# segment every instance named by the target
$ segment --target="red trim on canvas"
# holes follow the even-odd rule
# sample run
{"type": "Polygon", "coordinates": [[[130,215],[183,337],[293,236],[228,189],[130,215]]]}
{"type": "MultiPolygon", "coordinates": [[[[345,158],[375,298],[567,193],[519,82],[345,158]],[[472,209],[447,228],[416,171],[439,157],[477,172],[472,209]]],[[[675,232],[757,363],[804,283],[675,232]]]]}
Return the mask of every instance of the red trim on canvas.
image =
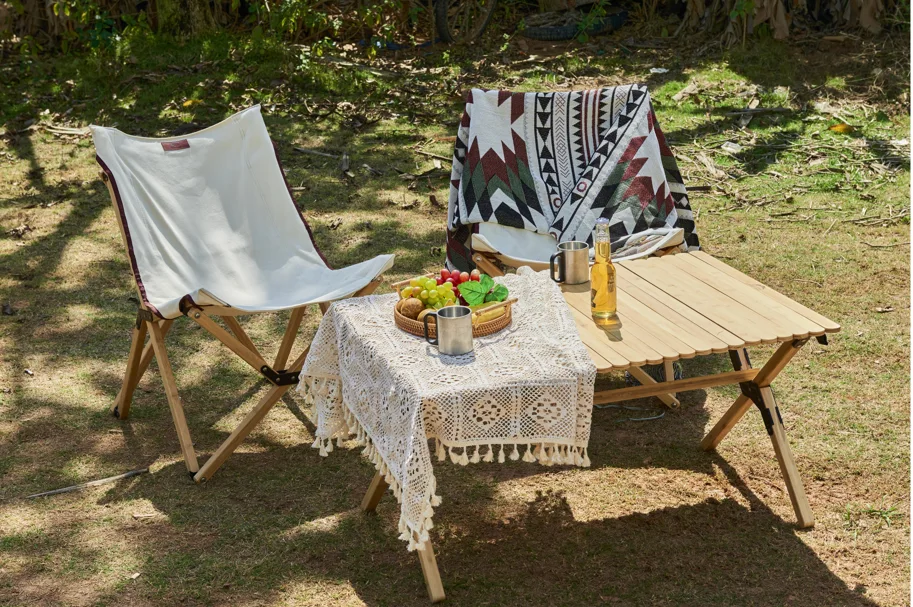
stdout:
{"type": "Polygon", "coordinates": [[[96,160],[110,181],[116,204],[125,236],[127,248],[132,270],[136,284],[140,293],[143,305],[159,318],[165,318],[154,305],[149,302],[141,276],[138,267],[136,259],[121,197],[116,181],[112,172],[99,155],[96,155],[96,160]]]}

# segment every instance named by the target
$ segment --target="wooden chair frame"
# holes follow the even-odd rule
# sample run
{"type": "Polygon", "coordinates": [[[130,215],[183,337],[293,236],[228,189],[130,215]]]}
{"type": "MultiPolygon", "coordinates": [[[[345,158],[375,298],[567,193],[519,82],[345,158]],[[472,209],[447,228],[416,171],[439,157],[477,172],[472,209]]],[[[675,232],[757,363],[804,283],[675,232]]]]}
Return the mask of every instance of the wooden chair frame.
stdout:
{"type": "MultiPolygon", "coordinates": [[[[235,316],[251,314],[223,306],[189,307],[183,313],[216,338],[269,381],[273,385],[252,410],[201,467],[198,462],[164,341],[173,324],[174,319],[158,319],[141,303],[132,333],[131,345],[121,389],[111,408],[114,416],[122,420],[128,419],[134,391],[155,356],[163,382],[170,411],[187,470],[196,483],[208,480],[290,388],[298,383],[300,371],[309,351],[309,346],[288,366],[288,361],[307,306],[292,308],[287,327],[272,366],[268,364],[260,352],[241,326],[235,316]],[[215,320],[219,317],[229,330],[224,329],[215,320]]],[[[108,188],[125,245],[130,248],[112,184],[106,173],[102,172],[101,177],[108,188]]],[[[376,278],[352,296],[370,295],[382,282],[376,278]]],[[[329,303],[319,303],[320,310],[324,314],[329,307],[329,303]]],[[[135,285],[142,301],[139,285],[135,285]]]]}

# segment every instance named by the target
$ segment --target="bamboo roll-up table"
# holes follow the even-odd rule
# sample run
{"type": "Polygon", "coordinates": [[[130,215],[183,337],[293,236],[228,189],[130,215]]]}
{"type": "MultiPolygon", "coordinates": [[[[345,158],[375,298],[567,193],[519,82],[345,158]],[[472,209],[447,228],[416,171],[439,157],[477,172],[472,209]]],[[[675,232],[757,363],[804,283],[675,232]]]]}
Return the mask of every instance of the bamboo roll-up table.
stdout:
{"type": "Polygon", "coordinates": [[[590,285],[565,285],[563,289],[581,337],[600,373],[627,370],[643,385],[595,392],[595,405],[657,395],[667,406],[678,407],[677,392],[738,383],[742,393],[700,444],[706,450],[714,449],[754,403],[760,411],[785,480],[800,527],[813,527],[814,521],[785,433],[782,419],[770,384],[810,337],[826,344],[826,334],[840,331],[839,325],[701,251],[636,260],[616,262],[620,328],[607,330],[594,324],[590,312],[590,285]],[[673,361],[722,352],[729,352],[734,371],[668,382],[673,361]],[[752,368],[747,351],[750,345],[782,344],[761,369],[752,368]],[[667,381],[657,382],[639,367],[664,364],[667,381]]]}

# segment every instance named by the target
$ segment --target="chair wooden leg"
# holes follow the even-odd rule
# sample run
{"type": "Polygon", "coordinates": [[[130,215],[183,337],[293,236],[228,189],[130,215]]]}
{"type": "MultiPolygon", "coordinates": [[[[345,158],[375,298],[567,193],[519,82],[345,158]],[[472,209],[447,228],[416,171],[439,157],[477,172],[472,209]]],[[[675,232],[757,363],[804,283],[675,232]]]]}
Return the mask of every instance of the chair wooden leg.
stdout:
{"type": "Polygon", "coordinates": [[[247,348],[259,356],[260,354],[256,346],[245,332],[237,319],[232,316],[220,316],[229,328],[234,336],[247,348]]]}
{"type": "MultiPolygon", "coordinates": [[[[194,476],[194,480],[199,483],[211,479],[214,474],[285,393],[294,386],[290,385],[278,386],[273,385],[270,389],[239,425],[219,447],[216,451],[204,464],[194,476]]],[[[295,361],[288,370],[293,372],[301,369],[308,353],[309,347],[295,361]]]]}
{"type": "Polygon", "coordinates": [[[199,468],[180,398],[171,366],[165,348],[162,329],[156,321],[146,323],[150,334],[150,338],[164,385],[169,406],[178,437],[181,449],[188,471],[195,474],[199,468]]]}
{"type": "Polygon", "coordinates": [[[472,258],[474,263],[483,271],[493,277],[504,276],[504,272],[486,256],[477,252],[472,258]]]}
{"type": "MultiPolygon", "coordinates": [[[[123,385],[114,402],[112,408],[112,412],[117,417],[122,420],[126,419],[129,412],[133,394],[139,382],[143,377],[151,362],[154,355],[154,352],[151,340],[146,343],[142,351],[139,363],[128,390],[125,390],[123,385]],[[128,393],[131,398],[126,398],[128,393]]],[[[162,329],[162,336],[166,336],[173,324],[175,320],[164,320],[159,323],[162,329]]],[[[144,323],[143,330],[147,332],[144,323]]]]}
{"type": "Polygon", "coordinates": [[[770,387],[762,387],[760,390],[764,405],[772,422],[772,428],[770,436],[774,449],[797,519],[799,528],[809,528],[814,526],[814,516],[812,512],[790,447],[787,440],[784,428],[773,392],[770,387]]]}
{"type": "Polygon", "coordinates": [[[127,419],[134,391],[138,381],[138,375],[147,331],[145,322],[141,322],[132,329],[132,337],[130,350],[121,389],[112,407],[112,414],[119,419],[127,419]]]}
{"type": "Polygon", "coordinates": [[[435,556],[431,542],[428,539],[423,550],[415,550],[418,556],[429,597],[432,602],[438,602],[442,601],[446,598],[435,556]]]}
{"type": "MultiPolygon", "coordinates": [[[[656,384],[656,381],[639,367],[629,367],[628,372],[643,385],[656,384]]],[[[667,406],[674,409],[678,409],[680,407],[680,403],[674,394],[660,394],[656,397],[663,402],[667,406]]],[[[667,381],[672,381],[669,379],[671,375],[667,375],[667,381]]]]}
{"type": "Polygon", "coordinates": [[[373,513],[388,487],[388,485],[380,472],[376,472],[366,493],[361,504],[361,509],[366,513],[373,513]]]}
{"type": "Polygon", "coordinates": [[[286,330],[275,360],[273,367],[276,371],[283,370],[292,348],[305,312],[307,307],[300,307],[292,310],[286,330]]]}

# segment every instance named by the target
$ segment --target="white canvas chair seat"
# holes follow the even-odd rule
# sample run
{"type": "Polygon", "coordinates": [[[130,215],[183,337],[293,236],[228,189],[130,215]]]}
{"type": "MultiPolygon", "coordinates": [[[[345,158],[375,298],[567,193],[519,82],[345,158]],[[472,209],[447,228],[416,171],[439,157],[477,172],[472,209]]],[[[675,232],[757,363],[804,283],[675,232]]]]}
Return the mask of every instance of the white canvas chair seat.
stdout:
{"type": "Polygon", "coordinates": [[[323,312],[330,302],[349,296],[370,294],[379,284],[378,276],[393,265],[394,255],[383,255],[339,270],[329,269],[291,195],[258,105],[199,132],[161,139],[130,136],[114,128],[92,127],[98,160],[116,210],[140,299],[140,304],[125,376],[112,410],[119,419],[127,418],[135,387],[155,355],[187,468],[197,482],[208,480],[281,397],[296,383],[308,349],[287,365],[307,304],[318,304],[323,312]],[[184,314],[200,325],[274,385],[201,468],[198,463],[163,340],[174,320],[184,314]],[[291,309],[288,326],[272,365],[266,362],[235,316],[291,309]]]}
{"type": "Polygon", "coordinates": [[[280,310],[344,298],[356,292],[393,265],[393,255],[385,255],[339,270],[330,270],[320,254],[290,194],[258,106],[254,106],[212,127],[189,135],[160,139],[131,136],[113,128],[92,127],[98,157],[113,183],[121,216],[125,223],[135,277],[148,308],[162,318],[176,318],[182,314],[182,305],[222,305],[248,313],[280,310]]]}
{"type": "MultiPolygon", "coordinates": [[[[549,259],[556,251],[556,240],[552,236],[493,223],[479,223],[477,232],[472,235],[472,248],[476,253],[476,264],[482,256],[482,268],[490,272],[490,262],[486,264],[483,256],[492,256],[505,265],[514,268],[528,266],[537,271],[549,269],[549,259]]],[[[627,236],[613,243],[613,258],[617,260],[624,259],[634,259],[652,255],[662,250],[680,246],[684,243],[684,230],[677,228],[650,229],[627,236]]]]}

